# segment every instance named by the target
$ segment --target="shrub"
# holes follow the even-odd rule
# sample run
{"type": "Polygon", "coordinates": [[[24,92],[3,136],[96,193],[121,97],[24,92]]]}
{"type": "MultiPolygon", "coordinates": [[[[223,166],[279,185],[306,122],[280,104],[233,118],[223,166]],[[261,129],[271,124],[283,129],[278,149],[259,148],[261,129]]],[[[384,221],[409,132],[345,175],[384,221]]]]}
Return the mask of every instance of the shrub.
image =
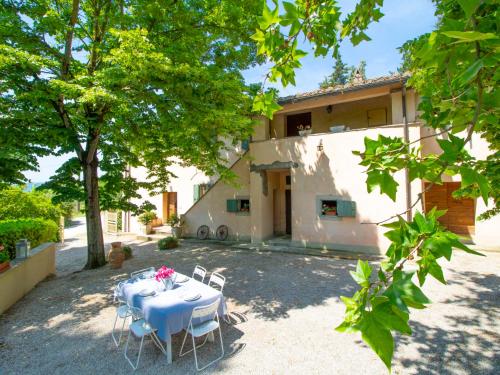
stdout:
{"type": "Polygon", "coordinates": [[[138,219],[140,223],[144,225],[148,225],[152,223],[153,221],[153,220],[157,218],[156,213],[151,211],[149,211],[140,215],[138,219]]]}
{"type": "Polygon", "coordinates": [[[158,246],[159,250],[163,250],[175,248],[178,246],[178,240],[175,238],[170,236],[159,240],[158,242],[158,246]]]}
{"type": "Polygon", "coordinates": [[[4,248],[1,244],[0,246],[0,264],[6,262],[10,260],[10,258],[9,254],[4,248]]]}
{"type": "Polygon", "coordinates": [[[123,252],[125,256],[125,260],[127,260],[131,258],[133,254],[132,248],[129,246],[124,246],[122,249],[123,252]]]}
{"type": "Polygon", "coordinates": [[[167,220],[167,224],[171,226],[172,227],[176,227],[181,225],[181,220],[179,216],[177,214],[173,213],[167,220]]]}
{"type": "Polygon", "coordinates": [[[15,256],[15,243],[21,239],[27,239],[31,244],[31,249],[45,242],[56,241],[58,234],[58,227],[52,220],[36,219],[20,219],[18,220],[10,220],[0,221],[0,244],[3,244],[10,255],[12,260],[15,256]]]}
{"type": "Polygon", "coordinates": [[[21,188],[14,187],[0,190],[0,220],[13,220],[29,218],[38,218],[51,220],[57,225],[59,225],[60,218],[63,213],[59,206],[52,204],[50,196],[46,191],[39,191],[25,192],[20,189],[21,188]]]}

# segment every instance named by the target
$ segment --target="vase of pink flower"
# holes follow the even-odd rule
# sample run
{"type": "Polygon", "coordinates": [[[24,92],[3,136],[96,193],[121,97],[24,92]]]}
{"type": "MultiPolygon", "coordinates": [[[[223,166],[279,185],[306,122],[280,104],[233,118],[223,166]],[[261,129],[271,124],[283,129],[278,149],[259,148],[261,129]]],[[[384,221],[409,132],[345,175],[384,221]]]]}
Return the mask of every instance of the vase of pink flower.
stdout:
{"type": "Polygon", "coordinates": [[[168,268],[168,267],[164,265],[156,272],[155,277],[156,281],[161,282],[162,282],[165,288],[165,290],[169,290],[173,288],[174,284],[174,282],[175,270],[172,268],[168,268]]]}

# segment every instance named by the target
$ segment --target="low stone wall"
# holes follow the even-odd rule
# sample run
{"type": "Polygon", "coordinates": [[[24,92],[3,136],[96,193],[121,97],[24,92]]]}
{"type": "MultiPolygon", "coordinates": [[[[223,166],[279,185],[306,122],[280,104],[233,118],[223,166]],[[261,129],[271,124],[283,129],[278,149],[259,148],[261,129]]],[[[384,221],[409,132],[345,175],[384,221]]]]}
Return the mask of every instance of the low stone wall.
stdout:
{"type": "Polygon", "coordinates": [[[31,250],[31,256],[27,259],[11,262],[11,268],[1,273],[0,274],[0,314],[4,313],[5,311],[30,291],[41,281],[50,275],[55,274],[56,270],[55,263],[55,243],[45,243],[31,250]]]}

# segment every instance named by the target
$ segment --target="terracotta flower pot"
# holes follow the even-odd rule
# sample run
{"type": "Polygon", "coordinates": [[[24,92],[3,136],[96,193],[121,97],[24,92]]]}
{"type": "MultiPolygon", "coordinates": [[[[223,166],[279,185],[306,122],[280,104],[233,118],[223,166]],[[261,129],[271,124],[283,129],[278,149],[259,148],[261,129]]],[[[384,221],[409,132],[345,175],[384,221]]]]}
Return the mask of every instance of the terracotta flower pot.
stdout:
{"type": "Polygon", "coordinates": [[[8,261],[6,262],[0,263],[0,273],[5,271],[9,269],[10,267],[10,262],[8,261]]]}
{"type": "Polygon", "coordinates": [[[123,262],[125,259],[125,255],[122,249],[121,242],[114,242],[110,244],[112,247],[108,254],[108,261],[111,267],[112,268],[117,269],[122,267],[123,262]]]}

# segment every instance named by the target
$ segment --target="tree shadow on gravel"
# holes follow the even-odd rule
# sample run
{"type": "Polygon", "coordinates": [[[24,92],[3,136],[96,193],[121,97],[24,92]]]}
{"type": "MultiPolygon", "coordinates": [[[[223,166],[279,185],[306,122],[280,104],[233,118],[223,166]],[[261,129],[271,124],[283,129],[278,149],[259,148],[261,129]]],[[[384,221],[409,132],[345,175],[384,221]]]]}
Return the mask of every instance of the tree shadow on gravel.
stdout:
{"type": "Polygon", "coordinates": [[[431,324],[412,321],[411,325],[413,332],[412,336],[399,336],[396,341],[396,347],[408,345],[413,345],[418,348],[419,361],[402,358],[397,361],[405,371],[418,374],[498,374],[500,370],[500,335],[498,331],[498,324],[500,317],[500,277],[493,274],[481,274],[473,272],[454,273],[448,284],[458,284],[467,289],[468,294],[457,296],[451,296],[440,303],[451,306],[448,314],[444,317],[447,321],[447,325],[444,329],[431,324]],[[464,313],[462,307],[467,309],[464,313]]]}
{"type": "MultiPolygon", "coordinates": [[[[226,283],[224,289],[224,295],[237,305],[249,306],[253,314],[260,318],[268,320],[274,320],[288,317],[289,310],[324,304],[328,298],[338,298],[342,295],[351,295],[356,289],[356,284],[349,274],[349,270],[354,270],[356,262],[351,260],[342,260],[291,254],[263,252],[258,254],[251,251],[220,247],[216,250],[206,246],[189,245],[189,249],[183,246],[173,251],[167,252],[166,263],[182,273],[191,275],[195,265],[199,264],[207,269],[208,273],[215,272],[221,272],[226,278],[226,283]]],[[[145,266],[155,265],[151,263],[141,263],[145,266]]]]}

